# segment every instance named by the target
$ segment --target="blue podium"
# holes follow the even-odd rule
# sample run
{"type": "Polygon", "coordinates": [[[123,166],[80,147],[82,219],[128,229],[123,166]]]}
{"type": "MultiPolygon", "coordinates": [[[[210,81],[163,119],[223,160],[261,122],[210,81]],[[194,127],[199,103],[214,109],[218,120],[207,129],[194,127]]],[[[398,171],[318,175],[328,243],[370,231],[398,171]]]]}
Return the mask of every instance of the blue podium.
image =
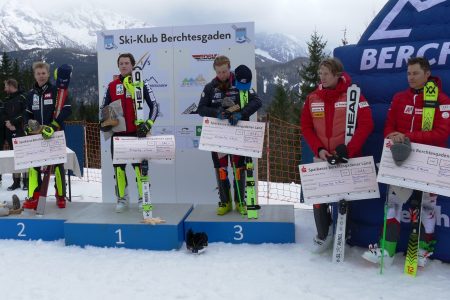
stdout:
{"type": "Polygon", "coordinates": [[[37,215],[12,215],[0,218],[0,239],[38,240],[52,241],[64,238],[64,222],[69,218],[82,213],[90,204],[88,203],[76,203],[68,202],[66,209],[59,209],[54,201],[48,201],[46,205],[45,215],[41,216],[37,215]]]}
{"type": "Polygon", "coordinates": [[[189,216],[185,219],[185,227],[186,233],[190,228],[195,232],[206,232],[209,242],[246,243],[254,244],[269,243],[295,243],[295,226],[294,209],[293,205],[262,205],[259,211],[259,219],[251,219],[241,216],[238,212],[233,211],[223,216],[217,216],[216,211],[217,205],[197,205],[189,216]]]}
{"type": "Polygon", "coordinates": [[[184,241],[184,221],[187,216],[192,210],[192,204],[154,204],[153,216],[163,219],[164,223],[154,225],[141,223],[142,219],[142,212],[139,212],[136,204],[131,206],[130,209],[122,213],[115,213],[115,204],[107,203],[96,203],[91,205],[79,215],[73,218],[68,219],[64,226],[66,245],[109,247],[119,247],[135,249],[166,250],[179,249],[182,245],[184,241]]]}

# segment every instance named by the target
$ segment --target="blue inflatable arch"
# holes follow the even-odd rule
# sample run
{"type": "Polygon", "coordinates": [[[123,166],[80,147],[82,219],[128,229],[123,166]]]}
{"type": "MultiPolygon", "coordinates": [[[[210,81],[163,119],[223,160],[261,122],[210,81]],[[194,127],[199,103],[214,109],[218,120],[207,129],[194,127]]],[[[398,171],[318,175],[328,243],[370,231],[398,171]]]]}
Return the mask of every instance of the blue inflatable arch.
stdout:
{"type": "MultiPolygon", "coordinates": [[[[448,95],[450,91],[450,0],[390,0],[371,23],[357,44],[336,48],[333,55],[340,59],[355,83],[359,85],[371,106],[375,123],[375,130],[366,143],[363,151],[364,155],[373,155],[377,163],[380,159],[383,139],[383,130],[387,112],[393,95],[397,92],[408,88],[406,73],[406,61],[411,56],[424,56],[429,59],[432,69],[432,74],[441,78],[443,82],[443,90],[448,95]]],[[[352,202],[349,223],[351,231],[350,244],[365,247],[370,243],[377,242],[381,229],[383,217],[383,207],[385,196],[385,185],[380,185],[383,198],[352,202]]],[[[450,198],[438,197],[436,236],[437,242],[433,257],[450,263],[450,198]]],[[[405,211],[403,215],[401,240],[399,246],[400,252],[405,249],[409,228],[409,214],[405,211]]]]}

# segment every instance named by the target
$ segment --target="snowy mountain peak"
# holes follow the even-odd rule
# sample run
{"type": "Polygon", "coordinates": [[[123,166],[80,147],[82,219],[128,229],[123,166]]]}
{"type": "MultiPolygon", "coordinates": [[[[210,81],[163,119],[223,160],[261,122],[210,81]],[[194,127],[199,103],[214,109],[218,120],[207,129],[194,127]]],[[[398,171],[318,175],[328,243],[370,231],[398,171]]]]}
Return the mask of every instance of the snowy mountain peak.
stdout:
{"type": "Polygon", "coordinates": [[[298,57],[305,57],[307,56],[306,52],[299,42],[294,38],[290,36],[284,34],[276,33],[267,33],[264,32],[260,33],[256,33],[255,38],[255,46],[257,50],[256,54],[260,55],[268,59],[278,62],[287,62],[298,57]]]}
{"type": "Polygon", "coordinates": [[[36,48],[51,48],[70,47],[90,50],[94,50],[96,41],[96,32],[108,29],[147,27],[150,25],[143,22],[111,12],[105,10],[101,10],[90,6],[81,6],[73,10],[67,10],[61,13],[56,12],[40,13],[28,4],[12,0],[5,3],[0,10],[0,47],[2,51],[24,50],[36,48]]]}

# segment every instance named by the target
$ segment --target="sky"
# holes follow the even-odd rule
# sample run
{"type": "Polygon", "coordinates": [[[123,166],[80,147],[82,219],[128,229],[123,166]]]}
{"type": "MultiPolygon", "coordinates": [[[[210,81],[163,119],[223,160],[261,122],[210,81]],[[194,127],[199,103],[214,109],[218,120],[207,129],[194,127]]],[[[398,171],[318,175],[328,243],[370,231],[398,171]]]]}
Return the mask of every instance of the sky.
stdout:
{"type": "MultiPolygon", "coordinates": [[[[388,0],[279,0],[272,1],[252,0],[229,0],[225,1],[195,0],[188,1],[176,0],[158,0],[134,1],[137,5],[121,0],[79,0],[75,1],[53,0],[38,1],[34,0],[22,0],[21,2],[31,4],[37,11],[44,12],[62,10],[66,11],[79,7],[97,7],[109,10],[143,21],[152,26],[171,26],[194,25],[235,22],[254,21],[256,32],[283,33],[293,37],[302,43],[308,41],[312,31],[317,30],[328,43],[328,47],[333,48],[339,45],[346,29],[349,44],[356,43],[366,28],[388,0]]],[[[16,0],[0,0],[0,6],[7,2],[16,0]]]]}

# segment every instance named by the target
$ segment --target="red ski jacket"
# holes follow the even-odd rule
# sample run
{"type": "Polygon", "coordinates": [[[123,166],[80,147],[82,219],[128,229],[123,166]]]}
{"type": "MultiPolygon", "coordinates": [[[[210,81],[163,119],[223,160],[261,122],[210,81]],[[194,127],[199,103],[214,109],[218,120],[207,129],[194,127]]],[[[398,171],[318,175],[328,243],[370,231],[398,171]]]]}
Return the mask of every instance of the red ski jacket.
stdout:
{"type": "Polygon", "coordinates": [[[443,147],[447,147],[447,141],[450,131],[450,98],[442,92],[440,79],[436,77],[429,78],[434,80],[439,88],[438,101],[439,104],[435,111],[433,126],[432,131],[422,131],[423,92],[423,90],[415,90],[410,88],[394,95],[386,120],[384,132],[385,137],[391,133],[396,131],[404,134],[413,142],[435,146],[443,147]]]}
{"type": "MultiPolygon", "coordinates": [[[[308,95],[302,111],[301,120],[302,133],[306,141],[317,157],[318,151],[321,147],[332,153],[337,146],[345,143],[345,130],[347,98],[347,90],[351,83],[351,79],[348,74],[343,73],[335,89],[324,89],[321,84],[315,91],[308,95]]],[[[367,138],[373,130],[374,125],[370,108],[365,98],[361,95],[358,109],[355,133],[351,140],[347,145],[349,157],[355,157],[360,156],[362,147],[367,138]]]]}

